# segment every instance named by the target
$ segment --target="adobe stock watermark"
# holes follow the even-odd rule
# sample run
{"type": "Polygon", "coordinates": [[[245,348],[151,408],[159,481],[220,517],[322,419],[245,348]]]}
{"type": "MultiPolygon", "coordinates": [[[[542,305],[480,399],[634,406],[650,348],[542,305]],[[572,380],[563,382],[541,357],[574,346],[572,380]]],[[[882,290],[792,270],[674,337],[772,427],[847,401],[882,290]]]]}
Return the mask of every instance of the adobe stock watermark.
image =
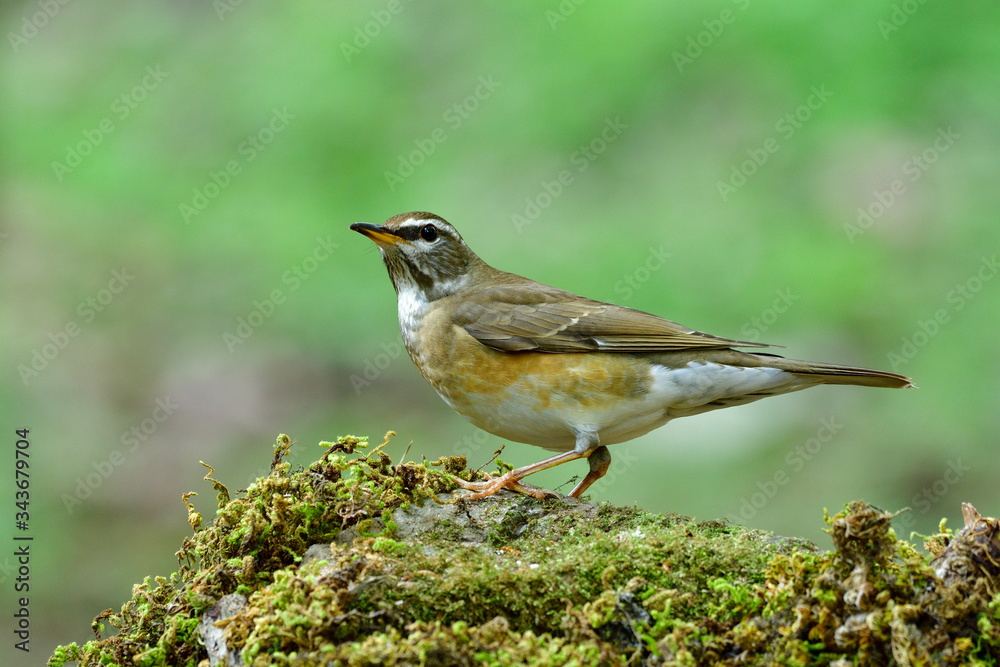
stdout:
{"type": "Polygon", "coordinates": [[[405,353],[405,349],[401,342],[397,341],[379,343],[381,352],[365,360],[361,374],[351,374],[350,380],[356,396],[360,396],[363,390],[372,385],[393,362],[405,353]]]}
{"type": "Polygon", "coordinates": [[[353,38],[351,42],[345,41],[340,42],[340,49],[347,63],[351,63],[352,59],[359,54],[381,35],[383,30],[388,27],[395,17],[401,13],[405,7],[401,0],[389,0],[384,9],[370,10],[371,19],[362,24],[355,27],[353,33],[353,38]]]}
{"type": "Polygon", "coordinates": [[[225,20],[227,14],[234,12],[238,8],[243,5],[244,0],[213,0],[212,5],[220,22],[225,20]]]}
{"type": "Polygon", "coordinates": [[[814,435],[801,444],[789,450],[784,457],[784,466],[778,468],[769,478],[756,483],[757,490],[741,498],[739,511],[735,514],[729,514],[725,517],[734,523],[743,523],[751,520],[772,500],[778,495],[780,489],[788,485],[793,475],[804,469],[808,463],[818,456],[824,447],[831,442],[844,426],[836,420],[835,415],[828,418],[821,418],[819,427],[814,435]]]}
{"type": "Polygon", "coordinates": [[[876,26],[879,30],[884,40],[888,41],[891,36],[907,23],[910,18],[917,12],[922,5],[926,4],[927,0],[904,0],[898,3],[893,3],[888,19],[880,19],[876,22],[876,26]]]}
{"type": "Polygon", "coordinates": [[[782,146],[782,141],[788,142],[829,100],[834,94],[826,89],[825,84],[821,84],[818,88],[814,85],[810,89],[810,93],[805,102],[778,119],[774,126],[777,136],[770,136],[763,141],[760,146],[745,150],[748,158],[731,166],[729,179],[717,181],[716,187],[723,202],[747,183],[748,179],[755,175],[782,146]]]}
{"type": "Polygon", "coordinates": [[[873,191],[873,199],[868,205],[857,208],[857,223],[845,223],[843,227],[849,241],[853,244],[857,237],[862,235],[872,227],[907,191],[911,185],[919,181],[944,152],[948,151],[960,136],[950,125],[947,129],[939,128],[932,144],[918,154],[914,154],[901,165],[901,177],[893,180],[887,189],[873,191]]]}
{"type": "Polygon", "coordinates": [[[48,342],[44,343],[41,347],[32,349],[30,362],[17,365],[17,371],[24,385],[28,386],[31,380],[38,377],[69,345],[82,332],[82,325],[89,324],[108,308],[115,299],[135,278],[124,268],[111,270],[111,277],[107,284],[96,293],[79,302],[75,310],[79,318],[70,319],[59,329],[47,335],[48,342]]]}
{"type": "Polygon", "coordinates": [[[945,307],[937,308],[929,318],[918,320],[916,328],[910,335],[902,337],[899,349],[888,353],[888,361],[893,371],[898,373],[900,368],[914,359],[917,355],[951,320],[953,315],[963,309],[997,274],[1000,267],[996,254],[989,257],[983,256],[977,269],[966,279],[956,284],[945,296],[945,307]]]}
{"type": "Polygon", "coordinates": [[[614,119],[606,117],[603,128],[586,143],[579,146],[569,157],[569,168],[560,170],[552,180],[543,180],[540,184],[541,188],[536,195],[525,198],[524,212],[511,214],[511,221],[518,233],[522,233],[524,227],[536,221],[543,211],[549,208],[557,198],[561,196],[567,187],[574,183],[578,174],[585,172],[593,162],[608,150],[609,146],[615,142],[630,125],[623,123],[617,115],[614,119]]]}
{"type": "Polygon", "coordinates": [[[612,488],[617,478],[623,475],[637,463],[640,459],[634,452],[631,446],[620,447],[614,446],[608,448],[612,455],[610,465],[604,477],[601,478],[595,483],[604,485],[608,488],[612,488]]]}
{"type": "Polygon", "coordinates": [[[663,246],[649,248],[645,260],[631,272],[625,274],[622,279],[616,282],[614,286],[615,292],[622,295],[622,301],[629,301],[639,289],[651,280],[652,274],[659,270],[666,264],[666,260],[672,257],[673,253],[666,252],[663,246]]]}
{"type": "Polygon", "coordinates": [[[262,300],[254,300],[251,309],[246,316],[239,316],[236,321],[236,326],[232,332],[228,331],[223,332],[222,339],[230,353],[235,352],[236,348],[246,342],[276,311],[278,306],[284,303],[289,295],[296,291],[319,269],[320,265],[332,256],[332,251],[339,248],[340,244],[332,241],[331,235],[316,238],[316,244],[311,252],[284,272],[281,277],[281,282],[286,288],[275,288],[262,300]]]}
{"type": "Polygon", "coordinates": [[[673,51],[673,61],[679,72],[683,75],[685,68],[692,64],[708,49],[712,47],[723,34],[728,26],[734,23],[741,12],[745,11],[750,6],[750,0],[731,0],[736,7],[736,11],[728,8],[721,10],[717,18],[707,19],[702,22],[704,29],[687,36],[686,43],[683,51],[673,51]]]}
{"type": "Polygon", "coordinates": [[[103,117],[94,127],[81,130],[82,139],[75,143],[66,145],[63,161],[52,161],[50,165],[57,179],[61,183],[66,175],[70,174],[83,163],[84,158],[92,154],[97,146],[103,143],[106,137],[116,130],[117,124],[127,119],[138,107],[170,74],[161,70],[159,64],[146,66],[144,75],[134,87],[116,97],[110,104],[111,115],[103,117]]]}
{"type": "MultiPolygon", "coordinates": [[[[452,445],[452,450],[456,456],[465,456],[467,461],[471,464],[474,456],[479,453],[491,438],[498,438],[485,429],[477,427],[469,434],[464,435],[452,445]]],[[[490,417],[487,426],[494,429],[500,426],[499,420],[494,417],[490,417]]]]}
{"type": "Polygon", "coordinates": [[[244,168],[256,159],[269,145],[273,143],[278,135],[286,130],[290,121],[297,116],[289,112],[286,106],[281,109],[273,108],[271,117],[259,130],[248,136],[237,147],[236,153],[239,157],[231,159],[219,169],[208,172],[208,179],[203,185],[193,188],[193,195],[190,202],[180,202],[178,207],[180,214],[186,225],[190,223],[192,217],[199,215],[231,183],[233,178],[243,172],[244,168]]]}
{"type": "Polygon", "coordinates": [[[155,406],[147,417],[123,433],[120,438],[122,449],[112,449],[106,458],[91,463],[92,470],[85,475],[76,478],[73,493],[62,493],[61,499],[68,514],[72,515],[76,508],[89,498],[119,468],[125,463],[128,454],[133,453],[155,433],[163,423],[173,415],[180,406],[168,396],[155,399],[155,406]]]}
{"type": "Polygon", "coordinates": [[[385,170],[384,176],[391,191],[415,173],[416,169],[425,163],[427,159],[436,152],[437,148],[448,140],[450,132],[457,131],[480,107],[481,103],[489,99],[501,85],[493,79],[493,75],[479,76],[477,85],[469,95],[446,108],[441,116],[445,125],[434,128],[427,137],[414,140],[415,149],[406,154],[398,154],[397,159],[397,168],[393,170],[385,170]]]}
{"type": "Polygon", "coordinates": [[[35,4],[39,10],[23,15],[19,32],[8,32],[8,38],[15,54],[49,24],[49,23],[70,0],[38,0],[35,4]]]}
{"type": "Polygon", "coordinates": [[[770,306],[744,324],[741,329],[741,339],[750,342],[759,342],[762,334],[777,322],[781,315],[787,312],[792,305],[801,298],[788,288],[776,290],[774,299],[770,306]]]}
{"type": "MultiPolygon", "coordinates": [[[[960,458],[953,460],[948,460],[943,474],[933,482],[923,487],[913,495],[911,502],[916,512],[925,516],[933,507],[946,497],[949,493],[972,468],[971,466],[963,465],[960,458]]],[[[908,530],[912,530],[917,522],[917,518],[914,512],[901,514],[894,522],[899,526],[908,530]]]]}
{"type": "Polygon", "coordinates": [[[546,10],[545,17],[551,29],[555,31],[561,23],[564,23],[568,18],[574,14],[577,10],[586,0],[561,0],[555,10],[546,10]]]}

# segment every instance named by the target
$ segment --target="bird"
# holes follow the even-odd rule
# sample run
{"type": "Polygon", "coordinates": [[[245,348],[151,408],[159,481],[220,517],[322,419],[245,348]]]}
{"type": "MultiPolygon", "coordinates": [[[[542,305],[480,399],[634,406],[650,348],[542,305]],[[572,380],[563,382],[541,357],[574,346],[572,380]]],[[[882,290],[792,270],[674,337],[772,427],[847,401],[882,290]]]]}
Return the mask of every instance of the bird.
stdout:
{"type": "Polygon", "coordinates": [[[478,482],[454,478],[457,485],[473,492],[467,499],[487,498],[505,488],[541,499],[550,491],[522,482],[527,475],[586,457],[590,469],[568,495],[577,498],[606,473],[612,461],[608,446],[641,436],[675,419],[824,384],[896,388],[913,387],[911,379],[898,373],[841,365],[789,359],[758,350],[777,346],[721,337],[688,328],[650,313],[594,300],[492,267],[473,252],[453,225],[433,213],[419,211],[396,215],[380,225],[360,221],[349,226],[377,244],[396,293],[400,331],[406,351],[420,373],[447,404],[475,426],[504,439],[534,445],[557,453],[543,460],[478,482]],[[733,348],[758,348],[747,353],[733,348]]]}

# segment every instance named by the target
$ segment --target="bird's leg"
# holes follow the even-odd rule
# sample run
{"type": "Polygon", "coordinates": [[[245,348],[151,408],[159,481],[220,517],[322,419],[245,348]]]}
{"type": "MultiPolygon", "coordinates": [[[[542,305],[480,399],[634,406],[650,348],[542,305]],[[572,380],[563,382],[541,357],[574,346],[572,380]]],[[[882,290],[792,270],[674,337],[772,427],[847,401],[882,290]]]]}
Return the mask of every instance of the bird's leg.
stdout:
{"type": "MultiPolygon", "coordinates": [[[[483,471],[483,475],[487,478],[485,482],[467,482],[459,478],[452,476],[452,479],[460,486],[469,490],[483,491],[495,488],[495,490],[489,491],[484,494],[480,493],[474,494],[468,498],[477,499],[486,497],[495,493],[505,486],[510,489],[539,499],[543,499],[546,493],[554,493],[532,485],[524,484],[518,481],[507,481],[505,485],[498,482],[506,476],[495,478],[487,472],[483,471]]],[[[508,475],[512,473],[518,471],[510,471],[508,475]]]]}
{"type": "Polygon", "coordinates": [[[463,488],[478,492],[467,497],[472,500],[490,496],[505,488],[525,493],[539,499],[544,498],[545,491],[537,487],[520,484],[521,479],[536,472],[570,461],[587,456],[587,454],[580,454],[573,449],[568,452],[562,453],[533,464],[512,470],[498,477],[493,478],[487,475],[488,479],[483,482],[468,482],[453,476],[454,481],[463,488]]]}
{"type": "Polygon", "coordinates": [[[590,466],[590,470],[583,480],[579,482],[569,495],[575,498],[579,498],[588,487],[606,474],[611,462],[611,456],[607,446],[600,446],[589,455],[588,462],[590,466]]]}
{"type": "Polygon", "coordinates": [[[591,471],[571,494],[575,497],[605,473],[610,463],[610,455],[605,447],[600,447],[596,434],[589,431],[578,433],[576,445],[573,450],[556,455],[534,464],[515,469],[495,478],[488,477],[485,482],[469,482],[453,477],[454,481],[463,488],[477,492],[467,497],[471,500],[479,499],[493,495],[503,488],[508,488],[541,499],[548,493],[552,493],[538,487],[520,483],[520,480],[529,475],[569,461],[595,456],[596,460],[591,463],[591,471]],[[605,450],[600,455],[599,450],[605,450]]]}

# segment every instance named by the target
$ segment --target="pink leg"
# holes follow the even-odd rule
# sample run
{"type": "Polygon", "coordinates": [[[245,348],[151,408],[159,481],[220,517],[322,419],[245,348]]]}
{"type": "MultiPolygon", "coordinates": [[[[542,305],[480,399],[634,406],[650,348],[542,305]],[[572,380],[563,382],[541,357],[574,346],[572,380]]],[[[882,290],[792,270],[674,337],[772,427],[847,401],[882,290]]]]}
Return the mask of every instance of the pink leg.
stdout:
{"type": "Polygon", "coordinates": [[[605,474],[610,464],[610,455],[605,447],[596,446],[583,453],[579,453],[576,449],[553,456],[537,463],[512,470],[497,478],[493,478],[488,475],[485,482],[469,482],[457,478],[453,478],[456,483],[463,488],[477,492],[467,497],[471,500],[484,498],[493,495],[503,488],[508,488],[541,499],[548,493],[552,493],[538,487],[520,483],[520,480],[529,475],[567,462],[587,457],[590,461],[590,472],[569,495],[576,498],[595,481],[605,474]]]}

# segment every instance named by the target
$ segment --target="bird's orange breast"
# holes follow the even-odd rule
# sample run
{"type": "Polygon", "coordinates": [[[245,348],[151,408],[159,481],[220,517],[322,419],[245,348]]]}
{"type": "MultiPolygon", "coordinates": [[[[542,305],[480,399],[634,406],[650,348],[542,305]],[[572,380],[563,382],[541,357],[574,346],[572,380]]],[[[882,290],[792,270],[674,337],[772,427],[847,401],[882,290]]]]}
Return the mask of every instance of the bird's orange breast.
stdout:
{"type": "Polygon", "coordinates": [[[419,371],[450,406],[479,427],[506,438],[558,449],[569,449],[575,441],[573,426],[593,420],[600,422],[602,413],[618,410],[621,404],[641,399],[648,389],[650,378],[648,365],[629,354],[581,353],[502,352],[484,345],[432,309],[424,317],[418,330],[410,335],[406,347],[419,371]]]}

